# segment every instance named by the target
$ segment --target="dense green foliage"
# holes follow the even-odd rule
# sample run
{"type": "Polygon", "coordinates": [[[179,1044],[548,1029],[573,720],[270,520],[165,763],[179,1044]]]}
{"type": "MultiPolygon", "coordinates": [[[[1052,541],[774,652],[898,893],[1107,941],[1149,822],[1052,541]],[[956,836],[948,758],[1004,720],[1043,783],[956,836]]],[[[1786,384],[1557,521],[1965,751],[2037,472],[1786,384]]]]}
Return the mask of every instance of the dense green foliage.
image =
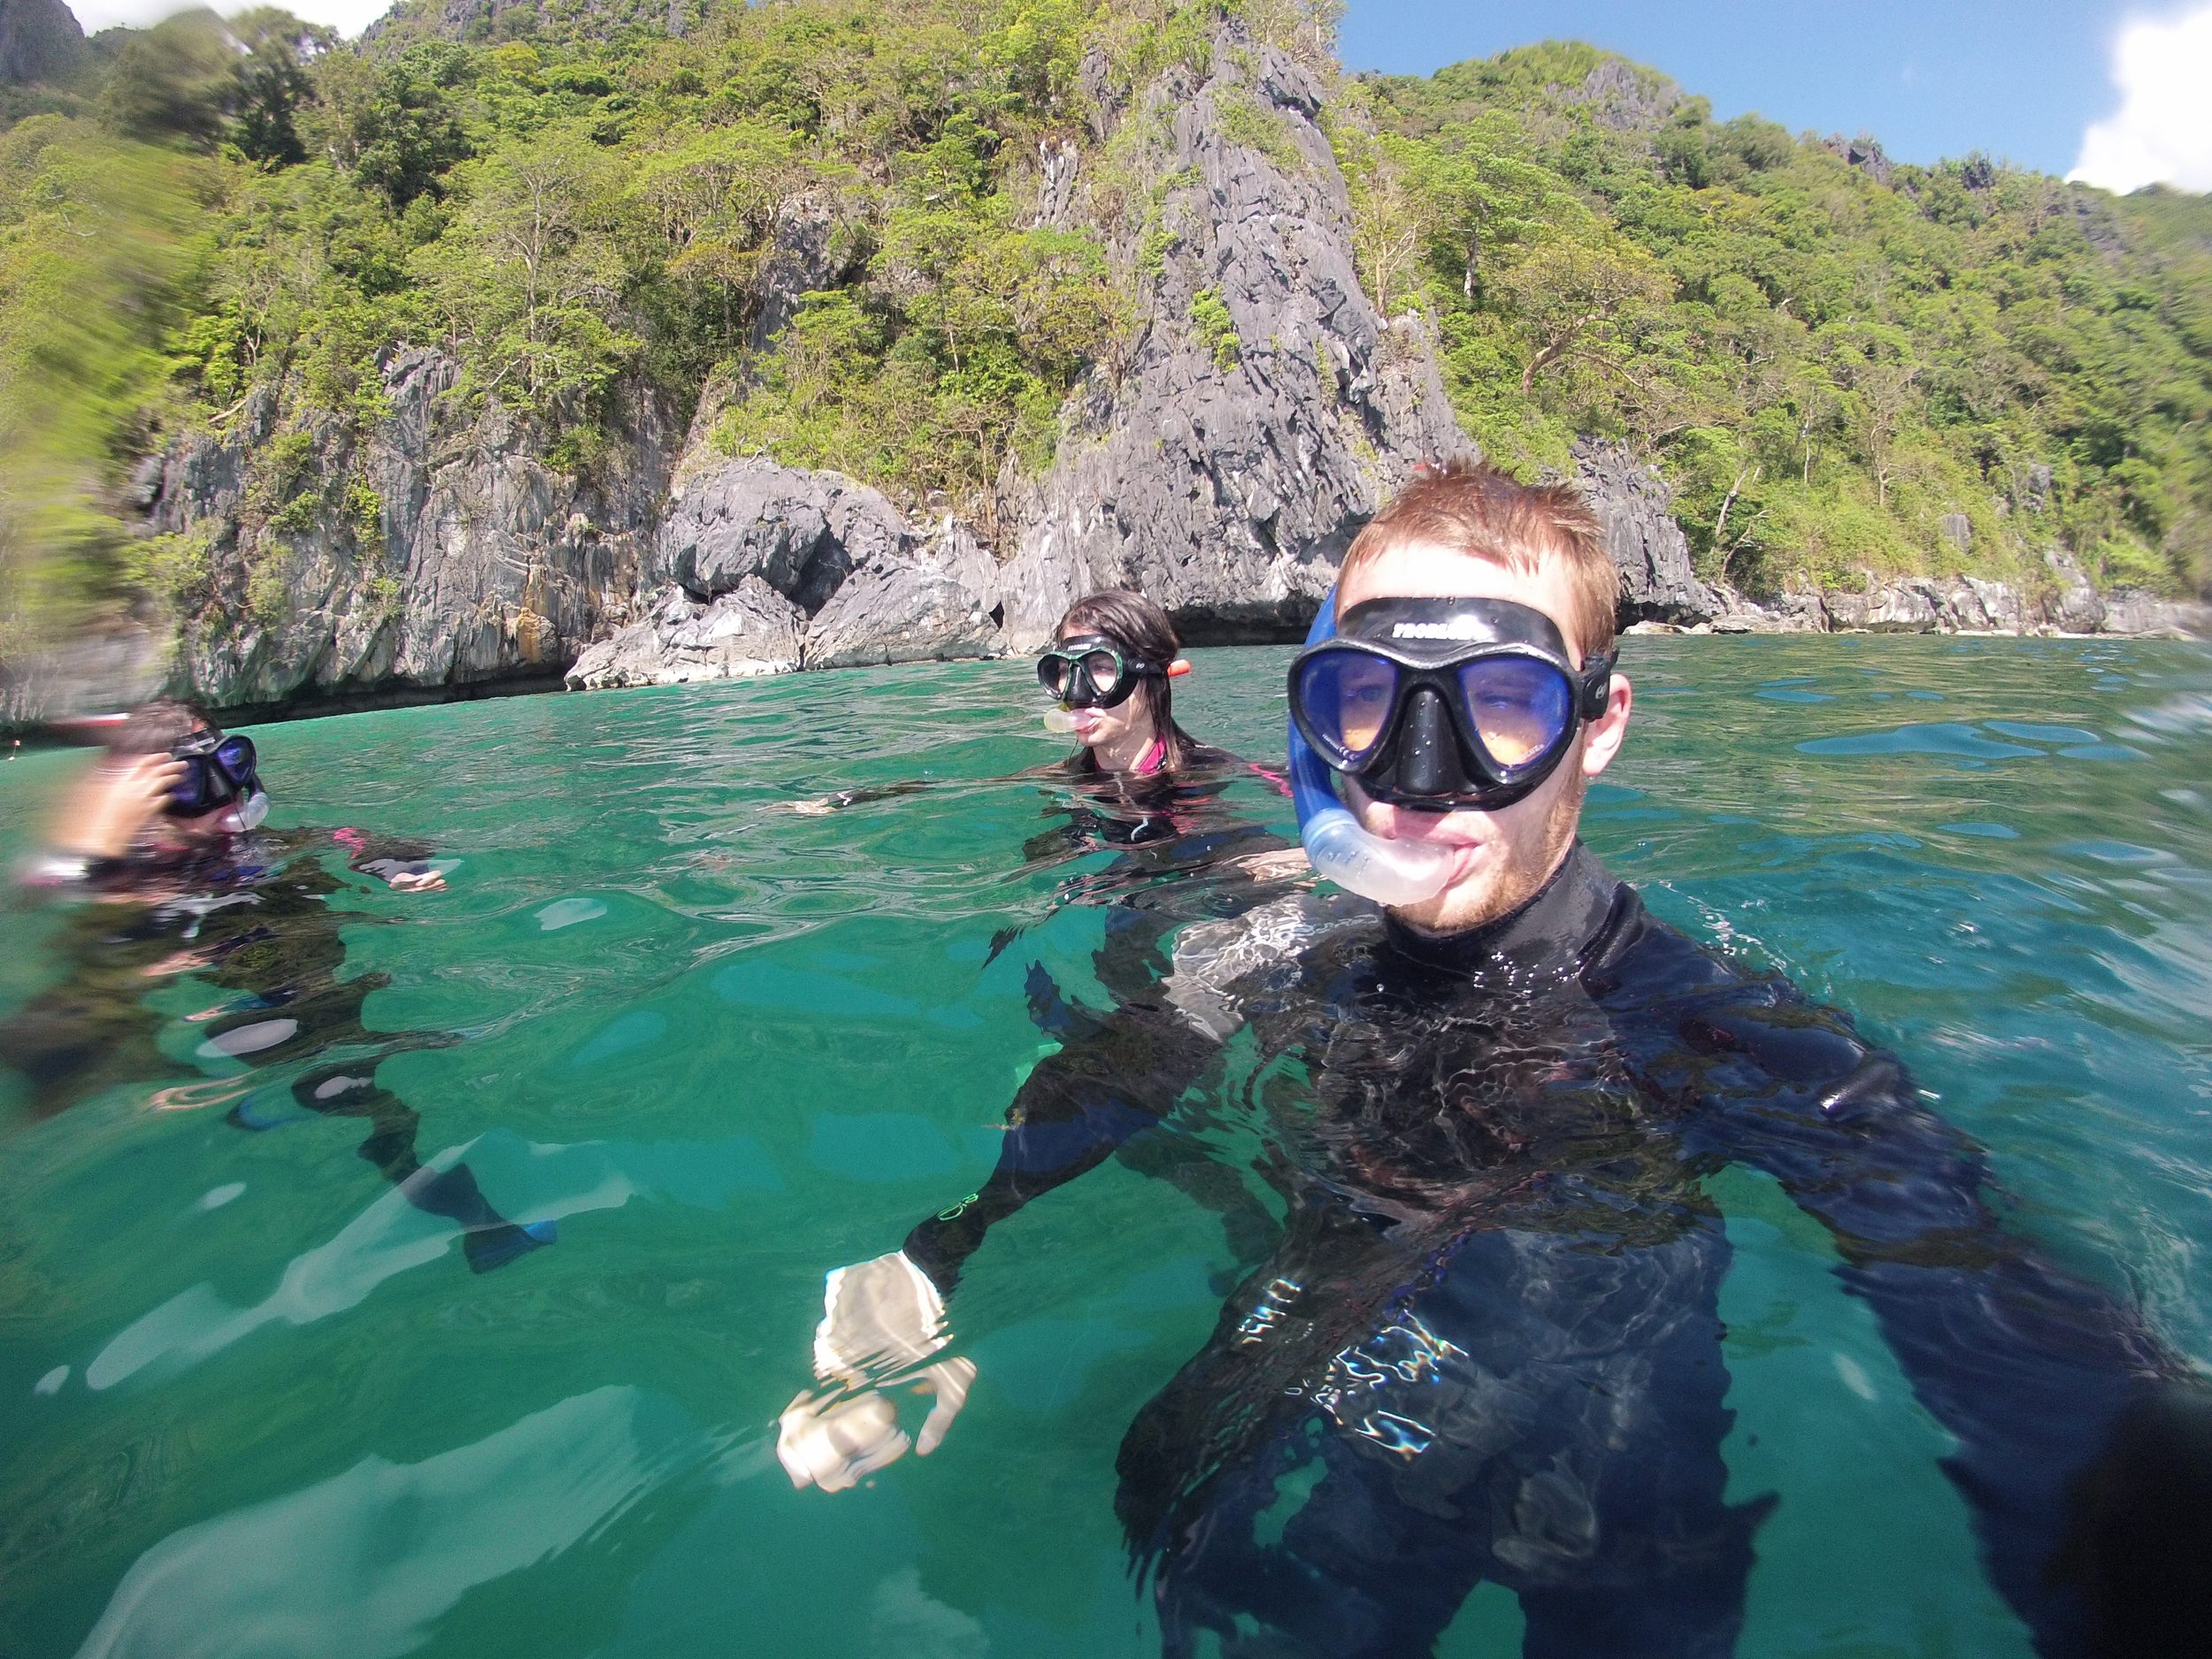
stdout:
{"type": "Polygon", "coordinates": [[[2105,578],[2170,590],[2212,584],[2212,204],[2155,191],[2124,201],[1974,157],[1926,170],[1845,157],[1751,116],[1716,124],[1706,103],[1585,47],[1554,44],[1449,68],[1429,79],[1365,80],[1340,104],[1335,132],[1358,210],[1362,273],[1386,306],[1423,303],[1437,320],[1446,377],[1465,424],[1495,457],[1523,469],[1563,465],[1578,432],[1621,434],[1661,459],[1707,572],[1758,586],[1851,580],[1856,572],[1968,571],[2033,578],[2036,549],[2063,542],[2105,578]]]}
{"type": "Polygon", "coordinates": [[[534,426],[556,464],[588,468],[606,443],[618,386],[685,402],[710,387],[726,447],[847,469],[918,506],[938,501],[988,517],[1001,466],[1048,458],[1063,397],[1125,330],[1127,282],[1095,232],[1036,227],[1038,145],[1082,130],[1097,108],[1074,84],[1077,64],[1094,47],[1133,77],[1179,27],[1171,4],[987,0],[724,4],[677,38],[641,16],[510,8],[462,42],[434,38],[404,13],[356,50],[278,13],[190,14],[128,41],[85,109],[25,122],[0,141],[0,360],[10,616],[111,602],[150,579],[183,599],[205,560],[165,542],[152,553],[127,546],[113,497],[129,462],[166,432],[235,420],[257,386],[279,392],[279,427],[256,453],[244,511],[265,525],[362,484],[290,449],[307,431],[357,430],[380,411],[380,362],[399,343],[440,345],[462,364],[465,405],[495,399],[534,426]],[[801,276],[818,287],[773,343],[749,350],[765,295],[801,276]]]}
{"type": "MultiPolygon", "coordinates": [[[[1047,463],[1068,393],[1094,367],[1114,373],[1172,238],[1134,121],[1099,143],[1118,104],[1172,61],[1202,68],[1225,11],[1326,69],[1326,0],[543,0],[486,9],[449,40],[430,0],[411,0],[357,48],[268,8],[98,36],[68,88],[19,88],[0,148],[0,635],[157,594],[188,609],[208,578],[204,542],[134,537],[126,486],[135,460],[172,434],[266,419],[242,490],[248,528],[304,534],[326,507],[372,539],[377,508],[349,441],[383,411],[380,366],[398,345],[439,346],[460,363],[459,414],[495,400],[530,426],[555,465],[588,472],[641,393],[683,410],[705,389],[715,442],[862,476],[909,504],[991,518],[1004,472],[1047,463]],[[1064,144],[1081,152],[1076,211],[1047,227],[1038,214],[1043,160],[1064,144]]],[[[2154,194],[2122,201],[1976,160],[1878,178],[1755,118],[1717,125],[1701,103],[1583,47],[1545,47],[1413,80],[1340,82],[1328,118],[1353,194],[1361,273],[1384,311],[1426,310],[1463,420],[1494,457],[1526,470],[1563,465],[1577,433],[1624,434],[1662,459],[1708,570],[1754,586],[1947,565],[2016,577],[2046,543],[2072,546],[2105,575],[2173,590],[2212,579],[2212,211],[2200,198],[2154,194]]],[[[1228,369],[1239,353],[1220,295],[1201,290],[1189,319],[1228,369]]],[[[1281,140],[1255,105],[1251,146],[1281,140]]],[[[273,574],[252,603],[282,611],[273,574]]]]}

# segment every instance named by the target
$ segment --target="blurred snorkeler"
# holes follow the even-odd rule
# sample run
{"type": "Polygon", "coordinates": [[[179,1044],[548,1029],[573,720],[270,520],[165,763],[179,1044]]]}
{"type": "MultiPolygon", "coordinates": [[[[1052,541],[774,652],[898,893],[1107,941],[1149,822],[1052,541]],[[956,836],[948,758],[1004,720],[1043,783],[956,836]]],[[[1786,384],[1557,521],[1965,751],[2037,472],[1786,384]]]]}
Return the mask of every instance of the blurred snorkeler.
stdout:
{"type": "Polygon", "coordinates": [[[43,855],[25,874],[27,889],[77,900],[49,949],[66,965],[59,982],[0,1022],[0,1063],[23,1077],[32,1114],[48,1118],[110,1088],[174,1074],[157,1041],[164,1021],[143,1001],[152,986],[186,975],[232,995],[187,1018],[202,1028],[201,1051],[242,1060],[253,1069],[229,1087],[191,1085],[160,1090],[152,1103],[180,1106],[234,1101],[227,1121],[246,1131],[274,1128],[303,1114],[365,1118],[370,1133],[358,1150],[418,1208],[458,1223],[470,1266],[488,1271],[553,1240],[550,1223],[516,1226],[491,1208],[465,1164],[437,1171],[415,1156],[418,1115],[376,1079],[377,1068],[393,1054],[457,1041],[448,1033],[372,1033],[360,1018],[366,997],[388,981],[374,973],[341,979],[343,915],[326,902],[347,887],[312,853],[327,841],[345,849],[347,868],[400,892],[436,892],[446,881],[419,847],[372,839],[357,830],[271,832],[255,746],[181,703],[158,702],[95,726],[107,754],[63,801],[43,855]],[[296,1111],[273,1105],[284,1094],[296,1111]]]}
{"type": "Polygon", "coordinates": [[[782,1414],[778,1455],[795,1485],[843,1490],[906,1453],[939,1448],[978,1373],[951,1345],[946,1305],[993,1225],[1131,1145],[1151,1140],[1171,1164],[1210,1160],[1254,1139],[1202,1133],[1217,1097],[1265,1130],[1237,1177],[1273,1193],[1286,1217],[1225,1303],[1212,1338],[1135,1417],[1119,1450],[1117,1509],[1171,1655],[1388,1659],[1425,1654],[1482,1580],[1517,1594],[1531,1659],[1709,1659],[1734,1650],[1758,1525],[1775,1501],[1725,1502],[1728,1366],[1717,1302],[1731,1247],[1706,1179],[1732,1161],[1765,1172],[1834,1239],[1843,1288],[1870,1306],[1922,1405],[1956,1441],[1943,1466],[1967,1502],[1989,1575],[2048,1659],[2203,1655],[2212,1627],[2212,1412],[2183,1363],[2127,1302],[2071,1275],[2000,1221],[1985,1154],[1930,1111],[1900,1063],[1779,977],[1751,974],[1662,924],[1578,841],[1583,794],[1622,746],[1633,696],[1613,657],[1617,579],[1595,520],[1571,491],[1457,467],[1418,478],[1359,535],[1290,681],[1293,780],[1314,865],[1348,892],[1294,891],[1182,928],[1160,975],[1105,1014],[1063,1007],[1060,1047],[1020,1085],[990,1179],[915,1226],[901,1249],[830,1273],[812,1359],[820,1385],[782,1414]],[[933,1399],[911,1437],[887,1389],[897,1383],[933,1399]],[[1238,1033],[1240,1091],[1211,1082],[1238,1033]]]}

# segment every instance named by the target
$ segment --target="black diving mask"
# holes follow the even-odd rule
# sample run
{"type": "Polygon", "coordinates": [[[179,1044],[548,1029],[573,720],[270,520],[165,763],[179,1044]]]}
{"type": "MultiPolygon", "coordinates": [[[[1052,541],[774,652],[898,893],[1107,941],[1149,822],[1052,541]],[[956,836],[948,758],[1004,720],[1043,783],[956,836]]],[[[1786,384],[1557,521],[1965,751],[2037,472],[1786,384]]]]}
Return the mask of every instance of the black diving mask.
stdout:
{"type": "Polygon", "coordinates": [[[1299,731],[1332,770],[1357,779],[1365,793],[1377,800],[1427,810],[1499,810],[1527,795],[1557,768],[1580,724],[1604,714],[1615,658],[1609,652],[1571,663],[1560,631],[1546,615],[1528,606],[1498,599],[1382,598],[1355,604],[1338,620],[1336,635],[1301,651],[1289,670],[1289,707],[1299,731]]]}
{"type": "Polygon", "coordinates": [[[1037,661],[1038,680],[1047,692],[1068,708],[1113,708],[1130,698],[1143,678],[1165,679],[1171,666],[1130,653],[1106,635],[1094,634],[1071,637],[1046,650],[1037,661]]]}

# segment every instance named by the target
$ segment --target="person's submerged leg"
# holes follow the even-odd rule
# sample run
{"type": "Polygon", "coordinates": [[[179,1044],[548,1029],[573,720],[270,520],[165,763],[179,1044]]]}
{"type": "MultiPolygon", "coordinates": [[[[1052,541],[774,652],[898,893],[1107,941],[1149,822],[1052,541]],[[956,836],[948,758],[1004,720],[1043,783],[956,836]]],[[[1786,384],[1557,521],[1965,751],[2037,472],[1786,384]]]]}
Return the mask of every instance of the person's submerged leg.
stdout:
{"type": "Polygon", "coordinates": [[[414,1149],[419,1115],[376,1081],[378,1058],[319,1067],[293,1085],[294,1100],[305,1110],[325,1115],[366,1118],[372,1129],[357,1155],[375,1165],[417,1209],[456,1221],[462,1228],[464,1255],[474,1272],[490,1271],[556,1240],[558,1232],[551,1221],[514,1224],[494,1210],[465,1163],[442,1170],[421,1164],[414,1149]]]}

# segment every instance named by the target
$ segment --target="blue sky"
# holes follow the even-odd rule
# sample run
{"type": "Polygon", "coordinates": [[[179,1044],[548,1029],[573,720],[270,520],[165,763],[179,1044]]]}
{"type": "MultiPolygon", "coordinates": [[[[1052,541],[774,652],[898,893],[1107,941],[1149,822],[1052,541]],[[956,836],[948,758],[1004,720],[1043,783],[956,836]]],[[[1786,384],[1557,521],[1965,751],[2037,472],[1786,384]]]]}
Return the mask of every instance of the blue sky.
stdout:
{"type": "MultiPolygon", "coordinates": [[[[2080,159],[2085,128],[2118,110],[2124,99],[2114,81],[2114,51],[2124,22],[2212,12],[2205,4],[2125,6],[2112,0],[1868,0],[1816,4],[1793,0],[1694,0],[1688,4],[1598,0],[1349,0],[1340,45],[1347,66],[1425,74],[1441,65],[1549,38],[1582,38],[1663,70],[1690,91],[1708,95],[1722,119],[1754,110],[1794,131],[1872,132],[1896,157],[1922,163],[1978,150],[2062,175],[2080,159]]],[[[2194,95],[2212,125],[2212,89],[2194,95]]]]}

